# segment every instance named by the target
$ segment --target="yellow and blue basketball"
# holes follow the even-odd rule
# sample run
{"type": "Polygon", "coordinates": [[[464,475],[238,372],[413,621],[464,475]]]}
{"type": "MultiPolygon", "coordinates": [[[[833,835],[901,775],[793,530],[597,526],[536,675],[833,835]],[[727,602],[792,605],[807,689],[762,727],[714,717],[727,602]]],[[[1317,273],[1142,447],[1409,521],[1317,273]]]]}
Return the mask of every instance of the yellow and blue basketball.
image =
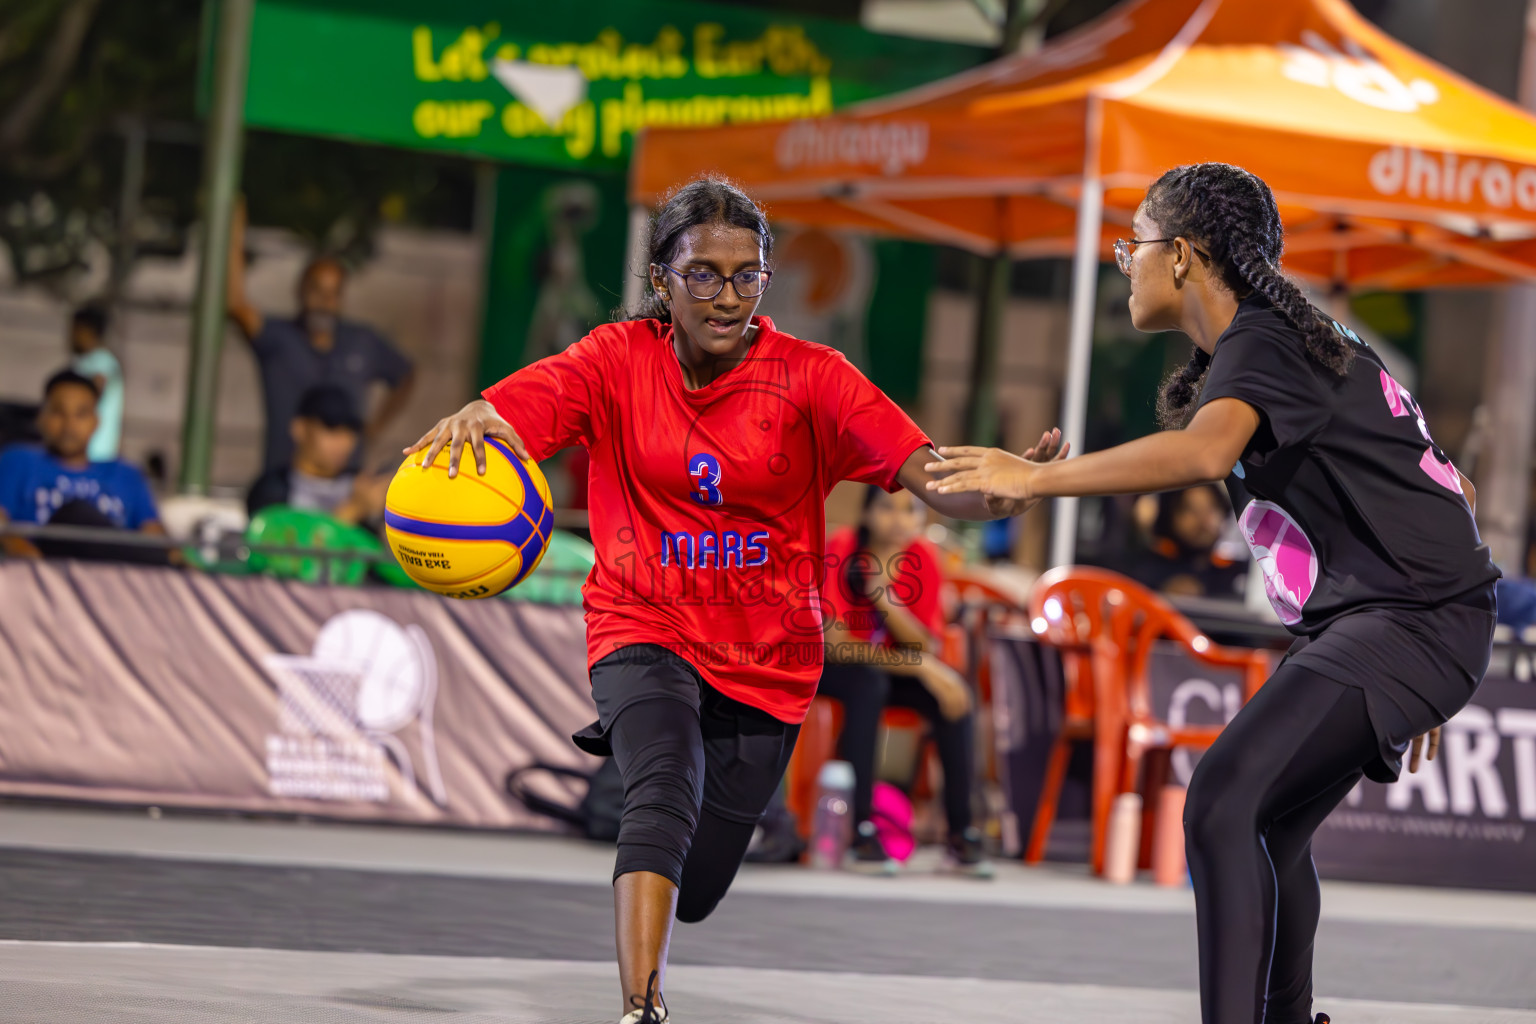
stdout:
{"type": "Polygon", "coordinates": [[[455,478],[447,475],[448,452],[445,448],[430,467],[422,469],[419,455],[405,460],[387,490],[385,520],[387,540],[402,569],[420,586],[446,596],[463,599],[492,597],[518,584],[534,571],[545,553],[554,524],[549,485],[537,464],[520,459],[500,440],[485,439],[486,473],[480,476],[467,447],[455,478]]]}

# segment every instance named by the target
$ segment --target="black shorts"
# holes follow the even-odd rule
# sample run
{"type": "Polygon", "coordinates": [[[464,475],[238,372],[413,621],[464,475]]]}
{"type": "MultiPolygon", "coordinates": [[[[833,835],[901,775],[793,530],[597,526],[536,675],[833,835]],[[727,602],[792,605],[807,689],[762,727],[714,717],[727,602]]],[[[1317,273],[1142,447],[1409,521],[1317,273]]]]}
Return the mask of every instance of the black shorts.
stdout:
{"type": "Polygon", "coordinates": [[[1470,700],[1488,667],[1496,618],[1494,593],[1491,585],[1440,605],[1423,609],[1391,608],[1367,609],[1340,617],[1317,635],[1296,641],[1286,659],[1322,676],[1362,689],[1381,757],[1364,769],[1367,777],[1382,783],[1397,780],[1409,741],[1455,716],[1470,700]]]}
{"type": "Polygon", "coordinates": [[[781,721],[767,712],[728,697],[711,687],[688,661],[659,645],[640,644],[619,648],[592,666],[590,677],[600,719],[572,736],[578,748],[598,756],[612,756],[610,733],[624,709],[642,701],[669,700],[679,704],[678,713],[698,719],[705,764],[703,807],[727,821],[757,823],[773,796],[789,762],[801,726],[781,721]]]}

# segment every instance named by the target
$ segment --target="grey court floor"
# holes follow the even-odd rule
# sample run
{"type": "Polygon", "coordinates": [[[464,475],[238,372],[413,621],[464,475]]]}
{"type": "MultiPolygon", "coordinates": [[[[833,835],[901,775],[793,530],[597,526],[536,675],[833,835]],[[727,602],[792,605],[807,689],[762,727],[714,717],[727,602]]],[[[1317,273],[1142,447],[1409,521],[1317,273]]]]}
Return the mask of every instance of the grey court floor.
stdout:
{"type": "MultiPolygon", "coordinates": [[[[611,849],[561,839],[76,811],[0,807],[0,1024],[46,1022],[504,1022],[508,1024],[612,1024],[618,1013],[612,954],[611,849]]],[[[834,1024],[1067,1021],[1150,1024],[1198,1021],[1192,904],[1188,891],[1106,886],[1075,871],[1004,866],[993,883],[946,877],[921,863],[901,878],[882,879],[781,868],[749,868],[713,918],[675,934],[668,997],[677,1024],[771,1022],[834,1024]]],[[[1330,884],[1318,949],[1318,1006],[1341,1024],[1536,1024],[1536,896],[1330,884]]]]}

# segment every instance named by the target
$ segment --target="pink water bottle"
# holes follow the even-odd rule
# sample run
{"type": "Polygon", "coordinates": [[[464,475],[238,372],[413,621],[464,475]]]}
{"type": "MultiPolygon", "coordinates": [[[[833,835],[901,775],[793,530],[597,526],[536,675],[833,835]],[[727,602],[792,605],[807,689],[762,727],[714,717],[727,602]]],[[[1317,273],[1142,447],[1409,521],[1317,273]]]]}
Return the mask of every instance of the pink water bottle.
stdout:
{"type": "Polygon", "coordinates": [[[851,843],[854,823],[851,803],[855,780],[852,765],[845,761],[831,760],[823,764],[818,777],[818,790],[810,846],[810,861],[813,868],[824,870],[835,870],[840,868],[851,843]]]}

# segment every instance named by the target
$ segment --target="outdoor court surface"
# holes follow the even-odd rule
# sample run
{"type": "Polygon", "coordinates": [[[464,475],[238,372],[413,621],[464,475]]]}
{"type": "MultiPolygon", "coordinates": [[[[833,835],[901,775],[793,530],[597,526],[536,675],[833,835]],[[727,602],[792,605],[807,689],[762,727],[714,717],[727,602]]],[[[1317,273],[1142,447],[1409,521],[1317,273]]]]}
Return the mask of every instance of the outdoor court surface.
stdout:
{"type": "MultiPolygon", "coordinates": [[[[608,848],[560,839],[172,816],[0,806],[0,1024],[56,1022],[212,1022],[610,1024],[617,1019],[608,848]]],[[[1187,890],[1107,886],[1068,868],[1030,870],[1003,864],[993,883],[942,876],[921,867],[895,880],[750,866],[711,921],[677,927],[668,1000],[677,1024],[990,1024],[1073,1021],[1088,1024],[1193,1024],[1198,1021],[1192,901],[1187,890]]],[[[1318,958],[1318,1007],[1340,1024],[1536,1024],[1536,896],[1326,884],[1318,958]]]]}

